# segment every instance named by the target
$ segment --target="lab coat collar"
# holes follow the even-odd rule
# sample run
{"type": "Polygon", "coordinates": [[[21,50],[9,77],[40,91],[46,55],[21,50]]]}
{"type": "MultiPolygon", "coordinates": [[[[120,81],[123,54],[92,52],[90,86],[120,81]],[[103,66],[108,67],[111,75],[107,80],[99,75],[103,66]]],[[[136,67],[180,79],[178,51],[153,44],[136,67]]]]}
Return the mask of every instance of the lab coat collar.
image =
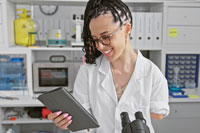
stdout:
{"type": "Polygon", "coordinates": [[[137,75],[134,77],[137,81],[138,80],[145,77],[147,73],[145,71],[145,62],[146,60],[145,59],[139,50],[136,50],[136,51],[138,55],[136,62],[135,68],[134,71],[134,75],[137,75]]]}
{"type": "Polygon", "coordinates": [[[114,85],[111,71],[110,66],[110,62],[105,58],[107,57],[103,56],[101,62],[99,69],[100,74],[101,73],[100,77],[101,75],[101,85],[109,96],[110,96],[114,103],[117,104],[118,102],[115,90],[115,86],[114,85]]]}
{"type": "MultiPolygon", "coordinates": [[[[117,104],[118,103],[117,96],[115,91],[115,87],[113,81],[112,75],[110,67],[110,63],[106,58],[104,55],[101,60],[100,67],[99,66],[99,71],[102,75],[102,80],[101,84],[102,86],[108,94],[113,100],[113,102],[117,104]]],[[[144,58],[139,50],[136,50],[136,51],[138,55],[136,62],[135,70],[134,71],[131,77],[130,81],[134,81],[137,82],[137,80],[141,79],[146,76],[145,69],[145,64],[144,66],[145,61],[144,58]]],[[[138,88],[139,87],[135,86],[135,83],[131,83],[131,82],[126,86],[129,88],[128,86],[134,85],[135,90],[136,92],[138,88]]],[[[126,89],[124,93],[128,93],[129,90],[126,89]]],[[[123,94],[120,100],[121,101],[124,94],[123,94]]]]}
{"type": "Polygon", "coordinates": [[[145,65],[146,61],[145,59],[139,50],[135,51],[139,54],[138,55],[136,62],[135,68],[130,80],[126,87],[126,88],[122,96],[121,97],[118,105],[120,105],[127,100],[127,98],[131,97],[132,95],[137,94],[140,89],[141,85],[141,83],[142,79],[148,74],[145,71],[145,65]]]}
{"type": "MultiPolygon", "coordinates": [[[[134,78],[138,79],[142,78],[146,76],[145,69],[144,70],[145,64],[144,66],[145,61],[143,56],[139,50],[135,50],[138,55],[136,62],[135,70],[134,71],[135,75],[138,75],[134,78]]],[[[106,75],[111,71],[110,68],[110,63],[106,58],[105,56],[102,56],[102,59],[100,65],[99,70],[102,74],[106,75]]]]}

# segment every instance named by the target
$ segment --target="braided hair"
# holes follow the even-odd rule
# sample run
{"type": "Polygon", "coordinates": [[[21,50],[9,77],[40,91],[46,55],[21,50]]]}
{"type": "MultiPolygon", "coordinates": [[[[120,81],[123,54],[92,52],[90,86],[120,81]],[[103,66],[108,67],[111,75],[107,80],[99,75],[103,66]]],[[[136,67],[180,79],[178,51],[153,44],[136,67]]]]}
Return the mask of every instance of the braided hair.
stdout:
{"type": "Polygon", "coordinates": [[[85,54],[86,63],[93,64],[97,63],[96,62],[96,58],[98,58],[101,54],[101,52],[97,50],[94,46],[95,43],[89,40],[93,40],[91,34],[89,27],[90,22],[93,18],[97,18],[98,16],[106,14],[110,11],[114,19],[113,20],[114,23],[120,22],[120,26],[122,26],[123,25],[125,21],[129,20],[132,26],[132,18],[130,10],[126,4],[125,4],[120,0],[89,0],[86,7],[84,15],[84,23],[82,35],[84,43],[83,52],[84,50],[85,54]]]}

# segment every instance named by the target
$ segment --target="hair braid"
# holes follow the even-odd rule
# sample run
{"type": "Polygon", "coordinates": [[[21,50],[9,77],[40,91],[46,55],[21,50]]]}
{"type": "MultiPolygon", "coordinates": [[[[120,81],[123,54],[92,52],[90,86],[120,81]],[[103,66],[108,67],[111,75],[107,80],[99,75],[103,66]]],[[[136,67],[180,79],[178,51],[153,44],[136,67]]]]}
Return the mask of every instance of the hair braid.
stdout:
{"type": "Polygon", "coordinates": [[[92,39],[91,33],[89,27],[90,21],[94,18],[96,18],[101,15],[106,14],[110,11],[114,19],[114,23],[120,22],[120,26],[124,23],[122,22],[129,20],[132,26],[132,18],[131,13],[127,5],[120,0],[89,0],[86,6],[86,8],[84,14],[84,23],[82,35],[84,43],[83,51],[85,52],[86,63],[93,64],[97,63],[96,62],[96,58],[98,58],[101,54],[101,52],[97,50],[94,46],[94,42],[91,41],[92,39]]]}

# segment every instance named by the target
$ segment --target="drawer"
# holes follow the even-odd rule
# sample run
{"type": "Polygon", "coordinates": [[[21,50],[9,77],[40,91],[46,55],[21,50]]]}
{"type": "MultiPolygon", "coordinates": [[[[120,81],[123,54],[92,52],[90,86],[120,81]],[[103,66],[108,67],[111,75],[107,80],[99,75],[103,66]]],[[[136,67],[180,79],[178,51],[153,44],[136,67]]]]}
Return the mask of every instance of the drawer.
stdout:
{"type": "Polygon", "coordinates": [[[196,25],[200,25],[200,6],[199,8],[195,7],[169,7],[168,10],[168,16],[167,21],[168,19],[168,25],[194,25],[192,26],[196,25]]]}
{"type": "Polygon", "coordinates": [[[190,43],[191,45],[191,43],[198,44],[200,43],[200,26],[168,26],[167,41],[167,43],[179,43],[188,45],[186,44],[190,43]],[[171,29],[175,29],[175,32],[178,32],[172,36],[170,36],[171,29]]]}
{"type": "Polygon", "coordinates": [[[166,118],[200,118],[200,103],[170,103],[170,113],[168,117],[166,118]]]}

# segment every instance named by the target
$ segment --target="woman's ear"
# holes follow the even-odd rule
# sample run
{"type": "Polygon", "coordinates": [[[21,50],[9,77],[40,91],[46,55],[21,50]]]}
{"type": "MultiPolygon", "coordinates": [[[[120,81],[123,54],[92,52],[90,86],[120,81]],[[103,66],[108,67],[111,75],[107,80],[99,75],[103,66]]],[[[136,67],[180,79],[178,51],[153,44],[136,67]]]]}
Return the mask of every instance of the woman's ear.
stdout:
{"type": "Polygon", "coordinates": [[[131,26],[130,22],[126,22],[125,25],[125,34],[128,35],[130,34],[131,30],[131,26]]]}

